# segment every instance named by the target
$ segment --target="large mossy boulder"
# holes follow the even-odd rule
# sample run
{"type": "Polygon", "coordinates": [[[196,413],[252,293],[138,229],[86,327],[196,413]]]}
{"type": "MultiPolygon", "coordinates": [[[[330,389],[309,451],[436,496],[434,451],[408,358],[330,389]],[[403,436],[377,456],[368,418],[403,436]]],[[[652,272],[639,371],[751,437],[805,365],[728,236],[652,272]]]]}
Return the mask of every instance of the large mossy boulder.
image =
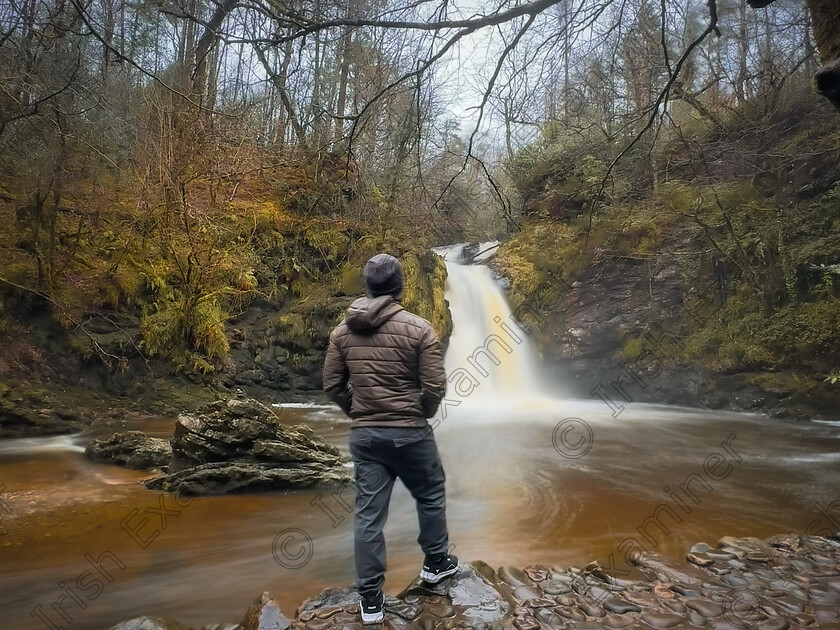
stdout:
{"type": "Polygon", "coordinates": [[[278,464],[301,463],[316,463],[332,466],[342,463],[341,456],[337,447],[327,444],[307,425],[284,426],[280,422],[278,416],[270,407],[256,400],[240,395],[229,399],[215,401],[199,409],[193,414],[183,414],[178,417],[172,440],[173,470],[219,462],[261,462],[278,464]]]}
{"type": "Polygon", "coordinates": [[[348,482],[351,474],[337,447],[328,444],[306,425],[284,426],[271,408],[240,393],[236,397],[211,403],[190,414],[178,416],[171,444],[173,457],[169,473],[147,480],[146,487],[190,495],[214,495],[249,491],[286,490],[348,482]]]}

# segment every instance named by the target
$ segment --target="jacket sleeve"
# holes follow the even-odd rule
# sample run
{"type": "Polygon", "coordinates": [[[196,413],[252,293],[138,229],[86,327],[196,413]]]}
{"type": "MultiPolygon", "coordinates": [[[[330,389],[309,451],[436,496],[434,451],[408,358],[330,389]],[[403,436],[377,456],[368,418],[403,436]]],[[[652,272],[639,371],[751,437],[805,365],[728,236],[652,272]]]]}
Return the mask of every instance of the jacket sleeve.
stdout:
{"type": "Polygon", "coordinates": [[[336,331],[332,330],[323,371],[323,381],[324,389],[329,398],[343,410],[349,416],[352,404],[352,387],[349,381],[349,370],[336,341],[336,331]]]}
{"type": "Polygon", "coordinates": [[[430,418],[435,415],[444,396],[447,382],[444,368],[440,343],[433,329],[429,326],[424,332],[421,341],[419,353],[419,378],[421,389],[421,404],[426,418],[430,418]]]}

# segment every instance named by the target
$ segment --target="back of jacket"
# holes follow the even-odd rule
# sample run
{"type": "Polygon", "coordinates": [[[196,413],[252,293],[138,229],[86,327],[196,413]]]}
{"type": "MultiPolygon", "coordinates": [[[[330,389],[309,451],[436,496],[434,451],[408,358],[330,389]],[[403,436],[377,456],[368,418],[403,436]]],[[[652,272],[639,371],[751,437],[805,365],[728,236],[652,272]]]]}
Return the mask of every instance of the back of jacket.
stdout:
{"type": "Polygon", "coordinates": [[[345,320],[331,332],[323,376],[325,392],[353,419],[353,426],[386,426],[421,427],[427,424],[426,419],[434,415],[445,393],[446,381],[439,341],[429,322],[405,310],[391,295],[374,298],[359,298],[348,308],[345,320]]]}

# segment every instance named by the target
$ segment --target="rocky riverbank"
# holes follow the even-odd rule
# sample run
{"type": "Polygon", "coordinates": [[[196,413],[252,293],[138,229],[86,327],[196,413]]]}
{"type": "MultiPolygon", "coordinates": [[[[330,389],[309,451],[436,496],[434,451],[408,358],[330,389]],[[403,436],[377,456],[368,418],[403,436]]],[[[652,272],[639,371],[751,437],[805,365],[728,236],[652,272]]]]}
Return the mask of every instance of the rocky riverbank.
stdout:
{"type": "MultiPolygon", "coordinates": [[[[669,564],[656,554],[636,552],[629,559],[640,575],[637,580],[617,570],[610,574],[595,562],[583,568],[533,565],[520,569],[503,567],[496,570],[479,561],[461,565],[461,573],[435,586],[416,581],[394,598],[386,598],[386,622],[371,628],[510,630],[629,628],[633,629],[704,628],[712,630],[840,629],[840,532],[829,538],[786,534],[765,539],[724,537],[714,547],[700,542],[688,551],[685,565],[669,564]]],[[[330,588],[301,604],[293,617],[286,617],[268,592],[259,597],[238,623],[204,625],[203,630],[361,630],[356,594],[350,587],[330,588]]],[[[143,616],[114,626],[111,630],[184,630],[188,627],[174,621],[143,616]]]]}

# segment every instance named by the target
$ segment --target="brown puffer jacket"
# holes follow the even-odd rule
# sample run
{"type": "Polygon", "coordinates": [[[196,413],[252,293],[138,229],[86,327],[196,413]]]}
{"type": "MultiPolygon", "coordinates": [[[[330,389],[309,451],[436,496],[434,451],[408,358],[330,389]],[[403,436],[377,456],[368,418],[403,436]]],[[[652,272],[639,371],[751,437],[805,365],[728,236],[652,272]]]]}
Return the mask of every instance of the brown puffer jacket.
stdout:
{"type": "Polygon", "coordinates": [[[325,392],[353,419],[353,426],[387,426],[420,427],[427,425],[426,419],[435,414],[445,393],[446,381],[439,340],[428,321],[407,311],[389,294],[374,298],[358,298],[348,308],[345,319],[331,334],[323,375],[325,392]]]}

